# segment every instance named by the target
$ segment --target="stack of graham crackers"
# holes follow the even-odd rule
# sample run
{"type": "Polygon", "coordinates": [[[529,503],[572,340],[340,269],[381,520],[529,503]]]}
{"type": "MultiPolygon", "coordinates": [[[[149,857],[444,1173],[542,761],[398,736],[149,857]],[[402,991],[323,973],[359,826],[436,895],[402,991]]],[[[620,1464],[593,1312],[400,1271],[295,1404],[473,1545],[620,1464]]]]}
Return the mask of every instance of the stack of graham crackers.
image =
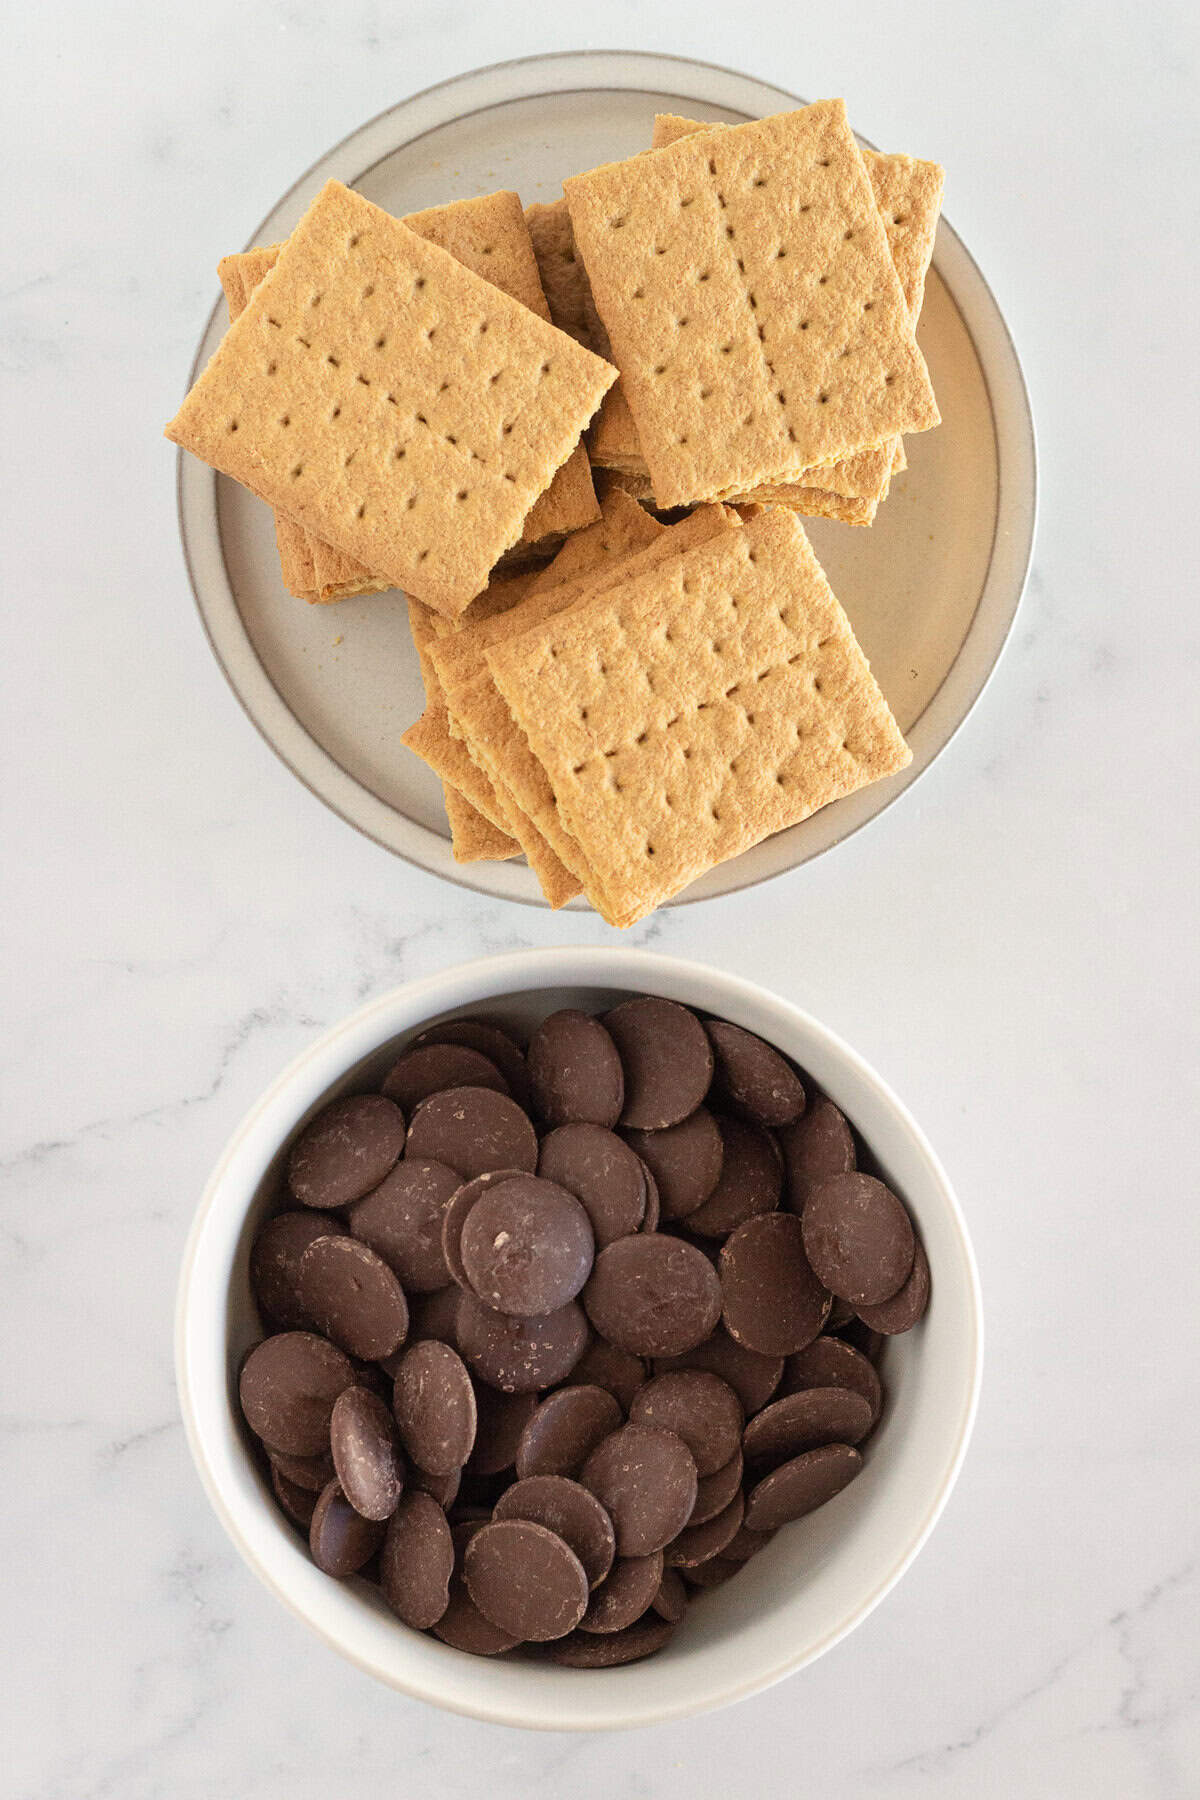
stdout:
{"type": "Polygon", "coordinates": [[[563,202],[523,209],[507,192],[395,219],[335,182],[323,189],[287,242],[222,262],[231,327],[167,433],[273,505],[285,584],[309,601],[403,587],[426,688],[426,711],[404,740],[443,780],[456,858],[526,856],[553,906],[581,893],[614,925],[630,925],[714,865],[838,797],[903,767],[910,755],[798,520],[806,512],[868,525],[904,458],[902,435],[939,422],[915,330],[940,202],[942,173],[936,165],[860,152],[838,100],[734,128],[660,116],[651,151],[565,181],[563,202]],[[591,464],[606,472],[598,505],[591,464]]]}

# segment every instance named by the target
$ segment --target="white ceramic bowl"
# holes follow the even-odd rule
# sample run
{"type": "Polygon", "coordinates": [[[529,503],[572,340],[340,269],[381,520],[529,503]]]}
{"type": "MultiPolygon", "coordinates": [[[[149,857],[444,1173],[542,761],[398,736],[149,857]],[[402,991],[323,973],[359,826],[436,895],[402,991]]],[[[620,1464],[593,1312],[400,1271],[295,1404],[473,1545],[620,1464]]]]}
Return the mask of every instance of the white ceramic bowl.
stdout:
{"type": "Polygon", "coordinates": [[[210,1500],[239,1552],[262,1581],[333,1648],[392,1687],[451,1710],[506,1724],[547,1729],[599,1729],[651,1724],[746,1698],[814,1660],[861,1622],[909,1566],[934,1526],[961,1467],[976,1409],[982,1358],[982,1314],[976,1266],[959,1206],[933,1150],[895,1095],[851,1049],[798,1007],[738,978],[692,963],[635,950],[563,949],[522,952],[465,964],[375,999],[319,1039],[286,1070],[239,1124],[208,1185],[187,1244],[177,1303],[176,1356],[181,1405],[191,1449],[210,1500]],[[700,1597],[665,1652],[647,1663],[605,1671],[576,1671],[540,1663],[472,1658],[403,1627],[365,1583],[336,1583],[316,1570],[301,1539],[279,1513],[246,1443],[236,1410],[236,1375],[243,1353],[261,1334],[248,1285],[248,1248],[277,1191],[282,1147],[319,1104],[381,1073],[398,1046],[421,1024],[451,1014],[484,1012],[526,1027],[557,1005],[603,1006],[631,992],[649,992],[693,1004],[759,1033],[798,1061],[847,1113],[918,1223],[934,1274],[931,1306],[920,1328],[887,1344],[883,1366],[888,1401],[859,1477],[831,1503],[783,1530],[735,1581],[700,1597]]]}

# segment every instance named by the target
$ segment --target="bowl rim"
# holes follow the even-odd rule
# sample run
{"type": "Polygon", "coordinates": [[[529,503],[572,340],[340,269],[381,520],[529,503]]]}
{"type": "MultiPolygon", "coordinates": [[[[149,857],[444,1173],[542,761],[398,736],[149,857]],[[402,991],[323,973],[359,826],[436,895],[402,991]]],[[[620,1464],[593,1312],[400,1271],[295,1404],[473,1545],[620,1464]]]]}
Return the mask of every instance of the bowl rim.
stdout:
{"type": "MultiPolygon", "coordinates": [[[[332,1649],[386,1686],[450,1712],[496,1724],[546,1730],[624,1729],[663,1723],[727,1706],[752,1696],[817,1660],[859,1626],[898,1583],[929,1539],[961,1471],[977,1414],[983,1366],[983,1306],[978,1267],[960,1202],[928,1138],[888,1083],[845,1040],[798,1004],[752,981],[700,962],[633,947],[566,946],[512,951],[474,959],[389,989],[330,1026],[292,1059],[245,1112],[222,1148],[194,1214],[182,1256],[174,1316],[174,1355],[177,1390],[188,1446],[207,1499],[243,1561],[270,1592],[332,1649]],[[564,986],[625,989],[682,998],[679,988],[697,986],[719,1004],[733,997],[778,1013],[812,1033],[882,1100],[925,1163],[955,1237],[965,1273],[970,1337],[964,1353],[968,1387],[950,1453],[916,1530],[911,1533],[883,1576],[813,1643],[730,1679],[719,1692],[709,1682],[696,1698],[656,1705],[650,1700],[593,1718],[581,1685],[581,1705],[573,1711],[555,1702],[519,1708],[473,1698],[469,1686],[410,1678],[369,1658],[314,1616],[264,1565],[239,1520],[240,1501],[231,1504],[211,1464],[193,1392],[190,1334],[194,1301],[193,1278],[204,1235],[224,1196],[225,1182],[265,1117],[280,1106],[312,1064],[334,1064],[325,1087],[396,1033],[415,1028],[427,1018],[517,992],[564,986]],[[397,1010],[408,1022],[388,1027],[397,1010]]],[[[717,1010],[694,996],[689,1003],[717,1010]]]]}

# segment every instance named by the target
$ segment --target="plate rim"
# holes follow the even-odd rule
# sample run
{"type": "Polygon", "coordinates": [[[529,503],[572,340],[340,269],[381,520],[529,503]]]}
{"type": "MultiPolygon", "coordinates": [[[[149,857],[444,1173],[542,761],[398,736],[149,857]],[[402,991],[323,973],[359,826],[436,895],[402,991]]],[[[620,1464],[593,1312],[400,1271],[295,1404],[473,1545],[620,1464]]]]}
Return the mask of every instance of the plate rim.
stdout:
{"type": "MultiPolygon", "coordinates": [[[[987,397],[996,455],[996,510],[986,569],[969,625],[950,665],[906,735],[914,756],[905,770],[799,822],[781,837],[810,826],[826,812],[825,829],[781,867],[726,883],[717,894],[685,889],[665,904],[679,906],[726,898],[789,874],[842,844],[900,802],[955,738],[985,693],[1003,656],[1028,582],[1036,535],[1039,496],[1036,430],[1025,376],[1008,323],[978,263],[943,214],[932,260],[975,353],[987,397]],[[975,324],[989,327],[988,355],[967,313],[959,285],[965,278],[975,324]],[[938,262],[958,263],[954,284],[938,262]]],[[[522,861],[454,863],[449,838],[410,817],[339,763],[311,733],[270,677],[241,615],[229,576],[218,518],[218,473],[180,450],[176,454],[176,512],[187,578],[209,647],[237,702],[264,742],[300,784],[346,824],[410,865],[475,893],[550,910],[531,870],[522,861]],[[197,569],[201,548],[192,532],[208,525],[218,567],[216,596],[197,569]],[[231,648],[219,639],[214,617],[221,607],[236,638],[231,648]]],[[[478,105],[446,110],[342,176],[359,182],[393,152],[460,118],[522,100],[603,91],[670,93],[669,78],[712,77],[727,90],[721,96],[690,91],[675,98],[758,114],[738,102],[769,95],[776,111],[807,103],[789,91],[724,65],[668,53],[598,48],[533,54],[465,70],[410,94],[357,126],[313,161],[265,214],[247,246],[260,242],[269,223],[396,120],[442,98],[515,81],[515,90],[482,95],[478,105]],[[600,75],[563,85],[529,78],[556,71],[600,75]]],[[[191,386],[220,336],[222,300],[218,297],[205,322],[187,380],[191,386]]],[[[562,911],[589,910],[579,897],[562,911]]]]}

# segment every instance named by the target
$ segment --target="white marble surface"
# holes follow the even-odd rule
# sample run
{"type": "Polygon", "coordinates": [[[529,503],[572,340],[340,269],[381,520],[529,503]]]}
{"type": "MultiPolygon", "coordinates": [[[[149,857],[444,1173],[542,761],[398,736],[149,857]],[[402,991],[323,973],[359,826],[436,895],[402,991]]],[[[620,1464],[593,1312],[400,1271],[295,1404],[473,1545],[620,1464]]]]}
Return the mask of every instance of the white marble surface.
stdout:
{"type": "Polygon", "coordinates": [[[2,338],[5,432],[4,1098],[0,1286],[6,1624],[0,1682],[3,1792],[36,1800],[419,1795],[682,1800],[729,1795],[1174,1800],[1200,1788],[1196,1539],[1195,1224],[1196,581],[1194,343],[1197,36],[1185,4],[857,7],[724,9],[619,1],[545,25],[539,0],[501,6],[209,0],[207,6],[58,2],[6,25],[2,338]],[[174,521],[174,457],[161,439],[213,294],[212,266],[325,147],[385,104],[467,66],[582,41],[688,51],[814,94],[844,92],[863,131],[946,162],[949,212],[993,283],[1023,353],[1040,426],[1044,510],[1035,572],[1014,640],[977,715],[907,802],[819,864],[740,899],[668,913],[633,935],[764,980],[803,1000],[890,1076],[938,1145],[969,1211],[987,1290],[989,1359],[975,1445],[944,1521],[905,1583],[856,1635],[807,1673],[728,1714],[617,1738],[534,1737],[450,1719],[375,1686],[314,1642],[244,1571],[200,1493],[176,1414],[170,1347],[175,1271],[193,1204],[223,1140],[265,1081],[321,1027],[382,987],[491,948],[604,940],[598,923],[482,901],[419,875],[352,834],[294,783],[241,716],[207,650],[184,579],[174,521]]]}

